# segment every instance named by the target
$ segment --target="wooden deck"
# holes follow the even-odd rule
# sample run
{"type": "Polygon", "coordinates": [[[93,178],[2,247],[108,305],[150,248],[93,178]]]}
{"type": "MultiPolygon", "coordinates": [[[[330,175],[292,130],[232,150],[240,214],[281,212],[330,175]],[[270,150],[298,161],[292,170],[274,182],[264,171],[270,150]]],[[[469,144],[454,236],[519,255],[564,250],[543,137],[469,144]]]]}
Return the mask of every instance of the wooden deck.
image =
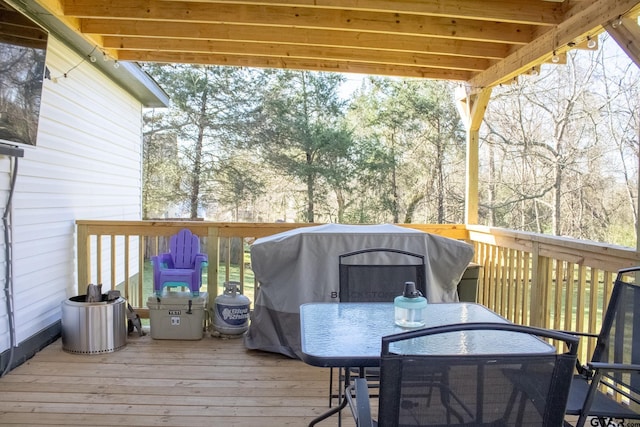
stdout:
{"type": "MultiPolygon", "coordinates": [[[[46,426],[53,425],[112,426],[194,426],[262,427],[303,426],[328,408],[328,369],[313,367],[277,354],[246,350],[241,339],[221,339],[207,335],[200,341],[177,341],[155,340],[132,333],[125,348],[113,353],[94,355],[77,355],[64,352],[60,339],[0,380],[0,426],[19,425],[46,426]]],[[[347,409],[343,414],[343,426],[354,426],[347,409]]],[[[336,416],[322,422],[319,426],[337,426],[338,422],[336,416]]]]}

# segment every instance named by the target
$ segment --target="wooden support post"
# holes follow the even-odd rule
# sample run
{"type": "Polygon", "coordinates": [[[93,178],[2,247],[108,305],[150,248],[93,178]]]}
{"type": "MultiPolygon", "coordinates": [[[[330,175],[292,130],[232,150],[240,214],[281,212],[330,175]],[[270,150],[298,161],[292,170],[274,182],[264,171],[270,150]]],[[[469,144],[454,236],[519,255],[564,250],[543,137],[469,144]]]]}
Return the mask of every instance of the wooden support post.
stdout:
{"type": "Polygon", "coordinates": [[[466,145],[467,149],[466,156],[466,180],[465,203],[465,224],[478,224],[479,220],[478,203],[478,195],[479,191],[478,187],[479,173],[479,130],[467,129],[467,136],[466,145]]]}
{"type": "MultiPolygon", "coordinates": [[[[640,66],[640,47],[636,41],[640,34],[640,30],[635,23],[632,15],[623,18],[614,26],[612,21],[604,27],[609,34],[617,43],[620,47],[639,68],[640,66]]],[[[640,252],[640,220],[636,220],[636,250],[640,252]]],[[[640,198],[637,198],[636,205],[636,211],[640,216],[640,198]]],[[[640,194],[640,180],[638,186],[638,194],[640,194]]],[[[638,135],[638,142],[640,142],[640,130],[638,135]]],[[[618,21],[617,19],[613,21],[618,21]]]]}
{"type": "Polygon", "coordinates": [[[456,94],[458,110],[466,129],[467,137],[466,168],[465,216],[465,224],[478,224],[478,190],[479,168],[479,131],[490,97],[492,89],[487,87],[476,93],[468,93],[467,89],[460,87],[456,94]]]}

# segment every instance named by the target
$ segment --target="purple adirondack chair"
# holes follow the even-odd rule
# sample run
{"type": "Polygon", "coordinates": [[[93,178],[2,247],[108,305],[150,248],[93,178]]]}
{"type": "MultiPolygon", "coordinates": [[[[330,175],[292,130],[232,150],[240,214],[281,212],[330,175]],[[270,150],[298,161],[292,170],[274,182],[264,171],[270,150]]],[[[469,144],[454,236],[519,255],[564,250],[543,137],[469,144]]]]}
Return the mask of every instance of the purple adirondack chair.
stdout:
{"type": "Polygon", "coordinates": [[[207,255],[200,253],[200,244],[198,236],[192,234],[190,230],[184,229],[172,236],[171,235],[169,253],[160,254],[151,258],[154,271],[154,290],[156,295],[160,296],[164,287],[173,287],[184,286],[189,288],[193,296],[197,296],[202,283],[202,270],[207,264],[207,255]]]}

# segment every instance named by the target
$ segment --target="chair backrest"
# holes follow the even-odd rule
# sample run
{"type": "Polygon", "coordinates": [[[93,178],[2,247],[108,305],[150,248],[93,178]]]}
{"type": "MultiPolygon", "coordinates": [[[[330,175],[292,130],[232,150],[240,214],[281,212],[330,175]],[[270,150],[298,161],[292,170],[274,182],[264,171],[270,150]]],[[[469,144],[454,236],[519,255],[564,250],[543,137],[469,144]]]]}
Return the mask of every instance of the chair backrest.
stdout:
{"type": "Polygon", "coordinates": [[[183,268],[194,268],[195,259],[200,251],[200,244],[198,236],[192,234],[190,230],[186,229],[183,229],[170,238],[170,252],[173,263],[173,267],[178,269],[183,268]]]}
{"type": "MultiPolygon", "coordinates": [[[[620,364],[640,364],[640,286],[635,282],[627,281],[633,273],[640,274],[640,267],[619,270],[614,286],[591,361],[620,364]]],[[[603,372],[603,382],[608,383],[619,393],[640,404],[640,374],[636,371],[612,374],[603,372]]]]}
{"type": "Polygon", "coordinates": [[[578,337],[565,333],[505,323],[467,323],[415,330],[386,337],[382,341],[378,426],[466,425],[485,426],[562,426],[577,351],[578,337]],[[431,341],[455,339],[451,336],[441,336],[450,333],[459,334],[469,340],[480,339],[485,340],[514,339],[526,347],[527,340],[535,340],[539,337],[559,340],[567,344],[567,352],[560,354],[550,349],[549,353],[524,353],[460,355],[411,355],[411,347],[429,348],[431,341]],[[423,342],[413,340],[428,340],[423,342]]]}
{"type": "Polygon", "coordinates": [[[395,249],[383,248],[371,248],[339,255],[339,270],[340,302],[391,302],[397,296],[403,293],[405,282],[411,281],[416,283],[416,288],[426,297],[425,265],[424,256],[417,254],[395,249]]]}

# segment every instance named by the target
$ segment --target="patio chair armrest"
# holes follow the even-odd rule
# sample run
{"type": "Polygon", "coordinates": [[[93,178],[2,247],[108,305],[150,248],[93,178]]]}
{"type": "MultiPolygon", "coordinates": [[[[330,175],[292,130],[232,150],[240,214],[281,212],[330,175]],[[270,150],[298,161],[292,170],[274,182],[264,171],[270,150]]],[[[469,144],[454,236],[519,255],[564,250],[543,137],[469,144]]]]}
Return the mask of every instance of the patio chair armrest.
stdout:
{"type": "Polygon", "coordinates": [[[592,370],[596,370],[608,372],[640,372],[640,365],[636,364],[622,364],[599,362],[590,362],[587,364],[592,370]]]}
{"type": "Polygon", "coordinates": [[[355,378],[353,383],[347,388],[345,395],[354,418],[356,422],[357,427],[370,427],[375,426],[371,417],[369,390],[367,382],[365,378],[355,378]],[[355,403],[353,400],[355,396],[355,403]]]}
{"type": "Polygon", "coordinates": [[[151,262],[154,264],[162,265],[166,266],[170,266],[172,264],[171,255],[172,254],[164,253],[163,254],[159,254],[151,257],[151,262]]]}
{"type": "Polygon", "coordinates": [[[571,331],[563,330],[559,330],[559,332],[562,332],[568,334],[577,336],[581,336],[588,337],[596,338],[600,335],[597,334],[585,332],[571,331]]]}
{"type": "Polygon", "coordinates": [[[171,258],[170,254],[166,253],[165,253],[160,254],[155,256],[152,256],[151,259],[152,265],[154,270],[164,269],[169,267],[171,263],[171,258]]]}
{"type": "Polygon", "coordinates": [[[208,262],[208,258],[207,255],[203,254],[197,254],[195,258],[195,263],[196,269],[198,266],[203,267],[207,266],[208,262]]]}
{"type": "MultiPolygon", "coordinates": [[[[575,366],[578,374],[587,377],[591,377],[593,373],[591,372],[592,370],[587,366],[582,364],[582,362],[578,359],[576,359],[575,366]]],[[[567,334],[582,337],[598,338],[599,335],[594,333],[574,331],[570,330],[556,330],[557,332],[561,332],[567,334]]]]}

